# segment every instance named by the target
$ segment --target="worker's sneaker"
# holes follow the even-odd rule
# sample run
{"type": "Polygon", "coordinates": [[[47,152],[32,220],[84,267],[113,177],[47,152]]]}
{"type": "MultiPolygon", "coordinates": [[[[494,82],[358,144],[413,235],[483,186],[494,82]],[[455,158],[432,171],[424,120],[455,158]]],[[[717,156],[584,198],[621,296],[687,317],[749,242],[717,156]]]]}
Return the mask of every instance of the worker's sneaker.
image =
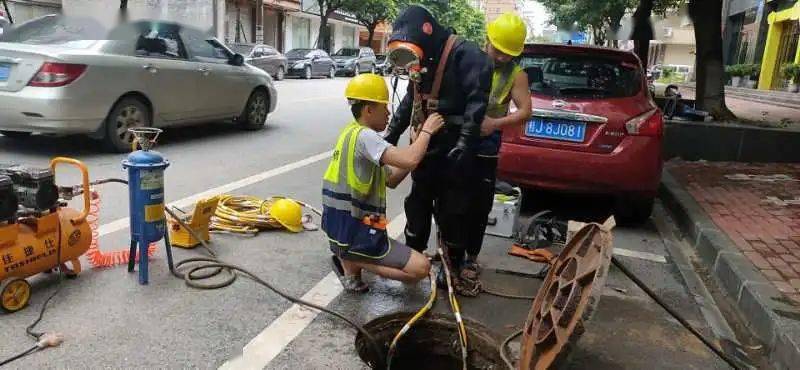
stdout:
{"type": "Polygon", "coordinates": [[[345,291],[356,293],[363,293],[368,291],[369,289],[368,285],[362,281],[360,276],[349,275],[345,275],[340,278],[342,284],[345,291]]]}

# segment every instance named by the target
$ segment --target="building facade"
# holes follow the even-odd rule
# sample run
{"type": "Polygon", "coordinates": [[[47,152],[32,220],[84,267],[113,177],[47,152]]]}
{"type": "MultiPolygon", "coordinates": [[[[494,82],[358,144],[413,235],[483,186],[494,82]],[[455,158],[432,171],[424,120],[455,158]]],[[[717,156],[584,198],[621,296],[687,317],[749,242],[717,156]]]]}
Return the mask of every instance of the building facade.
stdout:
{"type": "Polygon", "coordinates": [[[768,29],[766,39],[763,45],[763,54],[761,62],[761,70],[759,78],[758,88],[764,90],[785,88],[788,82],[785,76],[779,71],[783,65],[789,63],[800,63],[800,1],[782,1],[776,0],[771,2],[771,10],[767,16],[768,29]]]}
{"type": "MultiPolygon", "coordinates": [[[[7,0],[8,10],[14,23],[18,24],[36,18],[46,15],[55,14],[60,14],[62,11],[62,4],[61,0],[7,0]]],[[[0,10],[5,14],[5,8],[0,6],[0,10]]],[[[8,18],[7,14],[4,18],[8,18]]]]}
{"type": "Polygon", "coordinates": [[[495,19],[500,15],[507,12],[516,12],[522,8],[520,2],[517,0],[470,0],[469,3],[472,7],[484,13],[486,17],[486,21],[489,22],[495,19]]]}
{"type": "Polygon", "coordinates": [[[690,18],[689,18],[685,7],[669,12],[663,16],[652,16],[652,21],[654,33],[654,39],[650,43],[647,65],[649,67],[656,65],[679,66],[681,70],[688,71],[689,75],[695,68],[695,57],[696,53],[694,28],[690,18]]]}

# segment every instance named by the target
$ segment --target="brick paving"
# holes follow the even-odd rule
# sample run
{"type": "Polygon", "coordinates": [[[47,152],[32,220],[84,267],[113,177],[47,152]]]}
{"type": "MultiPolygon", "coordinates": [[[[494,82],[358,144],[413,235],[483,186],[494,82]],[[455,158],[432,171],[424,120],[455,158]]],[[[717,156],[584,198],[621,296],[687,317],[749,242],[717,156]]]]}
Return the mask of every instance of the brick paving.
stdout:
{"type": "Polygon", "coordinates": [[[793,301],[800,303],[800,164],[779,164],[775,163],[759,164],[721,162],[688,162],[677,160],[666,163],[666,167],[704,209],[716,224],[734,243],[762,274],[793,301]]]}

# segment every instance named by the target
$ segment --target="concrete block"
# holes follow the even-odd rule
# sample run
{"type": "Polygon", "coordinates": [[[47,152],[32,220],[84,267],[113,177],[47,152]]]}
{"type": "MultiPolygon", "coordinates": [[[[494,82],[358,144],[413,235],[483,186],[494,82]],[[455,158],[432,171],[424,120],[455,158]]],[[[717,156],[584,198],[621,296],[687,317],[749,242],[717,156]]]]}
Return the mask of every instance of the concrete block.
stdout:
{"type": "Polygon", "coordinates": [[[779,333],[776,333],[776,340],[773,348],[769,356],[771,362],[779,369],[787,369],[796,368],[800,361],[800,322],[791,319],[779,318],[779,324],[780,328],[779,333]]]}
{"type": "Polygon", "coordinates": [[[744,316],[748,318],[746,324],[755,335],[771,349],[775,340],[775,327],[774,315],[770,302],[776,297],[780,297],[780,293],[770,283],[745,282],[742,288],[737,304],[744,316]]]}
{"type": "Polygon", "coordinates": [[[741,294],[742,287],[746,282],[768,284],[768,280],[754,268],[751,262],[741,254],[728,252],[721,252],[718,256],[713,272],[721,287],[729,296],[733,301],[737,301],[741,294]]]}

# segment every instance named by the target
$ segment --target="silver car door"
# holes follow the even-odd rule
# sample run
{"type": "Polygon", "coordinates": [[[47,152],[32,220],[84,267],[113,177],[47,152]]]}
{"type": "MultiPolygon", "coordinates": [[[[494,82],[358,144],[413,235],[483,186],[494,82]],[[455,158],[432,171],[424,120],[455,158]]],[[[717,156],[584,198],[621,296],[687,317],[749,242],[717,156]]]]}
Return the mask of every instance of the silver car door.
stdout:
{"type": "Polygon", "coordinates": [[[142,69],[147,91],[145,93],[150,99],[154,108],[154,114],[158,115],[167,125],[178,122],[190,121],[196,117],[196,113],[199,106],[196,94],[198,73],[195,67],[187,63],[186,51],[178,35],[179,31],[177,26],[166,24],[155,24],[146,29],[140,34],[136,43],[136,55],[138,67],[142,69]]]}
{"type": "Polygon", "coordinates": [[[212,38],[198,31],[190,29],[184,29],[181,33],[182,38],[187,47],[189,54],[189,63],[195,66],[197,72],[198,82],[197,92],[202,98],[202,106],[200,110],[204,119],[226,118],[236,114],[235,109],[236,94],[231,91],[236,84],[232,79],[229,62],[231,55],[228,50],[222,47],[212,38]]]}

